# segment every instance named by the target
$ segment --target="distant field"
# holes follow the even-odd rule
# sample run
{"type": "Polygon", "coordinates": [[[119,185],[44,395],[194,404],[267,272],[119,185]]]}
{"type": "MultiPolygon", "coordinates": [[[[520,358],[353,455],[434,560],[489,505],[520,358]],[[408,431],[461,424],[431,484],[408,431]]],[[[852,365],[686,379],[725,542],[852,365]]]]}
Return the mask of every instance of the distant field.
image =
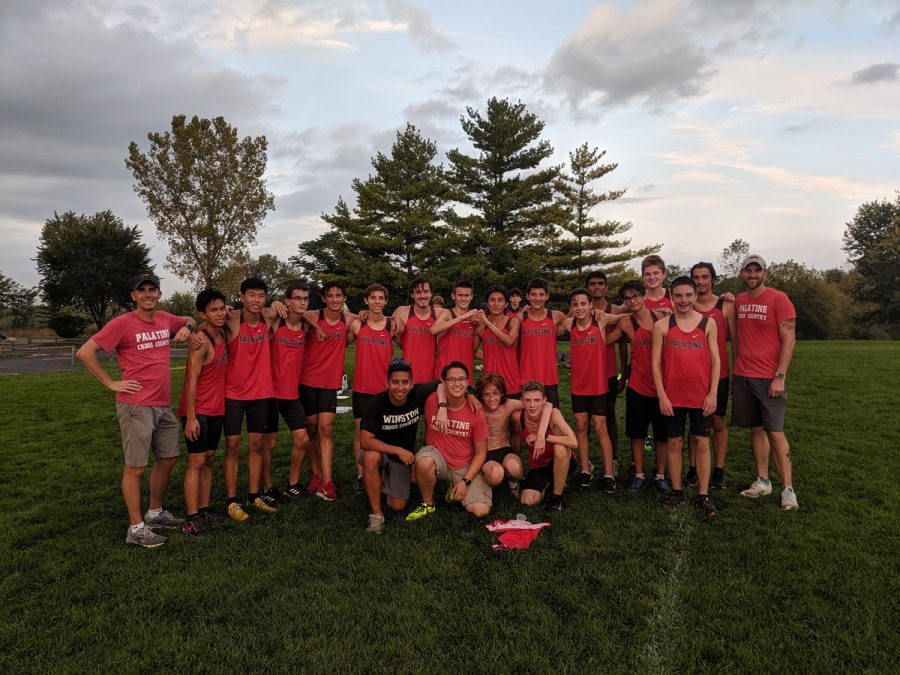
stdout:
{"type": "MultiPolygon", "coordinates": [[[[495,554],[485,524],[440,504],[437,514],[414,524],[389,516],[384,536],[365,535],[365,500],[353,492],[350,415],[339,415],[336,472],[340,500],[329,505],[311,497],[244,524],[227,524],[203,541],[175,533],[167,546],[151,551],[123,545],[127,521],[119,490],[122,461],[112,395],[82,371],[0,378],[0,671],[384,671],[767,671],[771,672],[896,671],[898,654],[900,529],[900,426],[897,422],[900,344],[885,342],[800,343],[789,376],[788,434],[792,444],[800,512],[781,513],[776,496],[757,502],[736,495],[755,475],[746,431],[733,431],[725,493],[714,496],[721,513],[715,522],[704,524],[691,504],[667,513],[649,491],[638,496],[571,490],[570,509],[553,515],[514,504],[502,490],[495,497],[495,516],[508,518],[519,512],[553,523],[528,551],[495,554]]],[[[276,455],[276,484],[285,482],[288,446],[285,433],[276,455]]],[[[170,487],[168,507],[181,512],[181,463],[170,487]]],[[[213,499],[221,506],[224,491],[218,465],[213,499]]],[[[183,370],[174,362],[173,391],[180,391],[183,370]]],[[[625,440],[620,441],[619,458],[627,466],[625,440]]]]}

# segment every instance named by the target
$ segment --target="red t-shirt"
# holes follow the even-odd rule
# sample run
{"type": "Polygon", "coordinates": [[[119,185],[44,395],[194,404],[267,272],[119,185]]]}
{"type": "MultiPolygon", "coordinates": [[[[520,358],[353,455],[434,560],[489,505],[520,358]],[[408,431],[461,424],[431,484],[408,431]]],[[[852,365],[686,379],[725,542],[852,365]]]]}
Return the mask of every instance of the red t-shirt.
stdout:
{"type": "MultiPolygon", "coordinates": [[[[630,320],[632,323],[634,336],[632,342],[631,368],[628,387],[640,394],[656,398],[657,394],[652,373],[652,329],[643,328],[633,315],[630,320]]],[[[653,314],[654,322],[658,317],[653,314]]]]}
{"type": "MultiPolygon", "coordinates": [[[[207,333],[214,350],[212,359],[201,367],[197,383],[195,397],[195,414],[200,414],[208,416],[222,416],[225,412],[225,381],[227,357],[227,343],[225,339],[218,343],[207,333]]],[[[179,405],[178,417],[184,417],[187,413],[186,397],[188,377],[188,373],[186,369],[179,405]]]]}
{"type": "Polygon", "coordinates": [[[366,322],[362,323],[357,334],[353,386],[353,390],[358,393],[371,394],[376,394],[386,390],[386,375],[393,353],[390,331],[391,325],[391,319],[387,317],[384,328],[376,330],[366,322]]]}
{"type": "MultiPolygon", "coordinates": [[[[507,346],[489,329],[485,327],[482,337],[482,350],[485,373],[493,373],[503,377],[506,387],[507,394],[515,394],[521,391],[521,380],[519,371],[517,343],[507,346]]],[[[509,333],[511,319],[508,318],[501,330],[505,333],[509,333]]]]}
{"type": "Polygon", "coordinates": [[[286,400],[296,400],[299,396],[299,386],[303,367],[305,347],[307,342],[306,325],[301,322],[299,329],[295,330],[290,329],[285,320],[281,318],[272,338],[271,349],[272,377],[274,393],[274,398],[286,400]]]}
{"type": "MultiPolygon", "coordinates": [[[[434,379],[440,379],[442,367],[454,361],[459,361],[465,364],[468,370],[471,379],[473,375],[475,330],[473,325],[468,321],[462,321],[452,327],[436,340],[436,357],[434,371],[434,379]]],[[[451,309],[451,313],[456,316],[455,311],[451,309]]]]}
{"type": "Polygon", "coordinates": [[[759,296],[751,298],[747,292],[742,293],[736,298],[735,306],[737,315],[738,347],[734,365],[734,373],[741,376],[759,378],[773,378],[776,372],[782,343],[779,331],[780,322],[796,318],[796,313],[793,305],[786,294],[776,289],[766,288],[759,296]]]}
{"type": "Polygon", "coordinates": [[[556,359],[556,349],[557,343],[556,328],[550,310],[546,310],[546,314],[544,318],[538,321],[530,319],[528,313],[524,313],[520,333],[520,369],[522,382],[533,380],[545,385],[556,385],[559,381],[556,359]]]}
{"type": "Polygon", "coordinates": [[[325,317],[325,309],[320,309],[318,324],[325,332],[325,338],[320,340],[317,333],[310,333],[305,355],[303,369],[301,375],[301,383],[306,386],[315,388],[339,390],[341,388],[345,365],[347,325],[344,312],[341,312],[335,324],[330,324],[325,317]]]}
{"type": "Polygon", "coordinates": [[[226,397],[233,400],[256,400],[272,398],[274,394],[271,374],[271,357],[269,343],[269,326],[261,316],[253,327],[245,322],[242,313],[237,335],[230,339],[227,346],[228,360],[226,368],[226,397]]]}
{"type": "Polygon", "coordinates": [[[606,371],[606,349],[604,333],[594,320],[584,330],[578,327],[574,319],[570,332],[571,370],[571,393],[580,396],[599,396],[608,392],[608,381],[606,371]]]}
{"type": "Polygon", "coordinates": [[[117,392],[116,400],[123,403],[150,406],[171,406],[170,361],[169,338],[185,325],[184,319],[162,311],[155,311],[152,320],[148,321],[139,317],[136,312],[130,312],[113,319],[91,338],[101,349],[108,352],[115,349],[123,380],[137,380],[142,388],[135,393],[117,392]]]}
{"type": "Polygon", "coordinates": [[[435,357],[435,336],[431,334],[430,329],[436,318],[435,308],[430,308],[429,315],[424,319],[420,319],[415,313],[415,309],[411,305],[402,338],[403,352],[403,357],[411,364],[413,383],[422,383],[430,381],[434,371],[435,357]]]}
{"type": "Polygon", "coordinates": [[[436,418],[438,407],[437,393],[429,396],[425,404],[426,434],[426,443],[435,446],[441,453],[450,469],[457,469],[470,465],[474,456],[474,441],[488,441],[488,427],[483,413],[473,413],[466,402],[459,410],[448,410],[449,426],[447,432],[442,432],[437,429],[436,418]]]}
{"type": "Polygon", "coordinates": [[[671,315],[669,319],[669,327],[665,338],[662,356],[663,387],[673,407],[702,409],[704,400],[710,389],[710,378],[711,358],[705,330],[709,319],[705,316],[691,331],[684,331],[678,327],[675,316],[671,315]]]}
{"type": "Polygon", "coordinates": [[[712,308],[705,311],[696,307],[695,310],[705,316],[712,318],[715,322],[717,326],[717,343],[720,360],[720,379],[729,377],[729,371],[727,347],[728,329],[722,308],[724,300],[720,297],[712,308]]]}

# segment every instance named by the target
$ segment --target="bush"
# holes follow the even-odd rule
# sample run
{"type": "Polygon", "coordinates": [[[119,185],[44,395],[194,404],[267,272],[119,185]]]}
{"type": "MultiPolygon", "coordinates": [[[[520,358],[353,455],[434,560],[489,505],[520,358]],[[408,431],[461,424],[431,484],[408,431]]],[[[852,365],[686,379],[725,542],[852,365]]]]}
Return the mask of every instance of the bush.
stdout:
{"type": "Polygon", "coordinates": [[[81,316],[65,310],[54,315],[48,322],[48,326],[56,332],[59,337],[64,338],[75,338],[81,335],[89,323],[89,321],[81,316]]]}

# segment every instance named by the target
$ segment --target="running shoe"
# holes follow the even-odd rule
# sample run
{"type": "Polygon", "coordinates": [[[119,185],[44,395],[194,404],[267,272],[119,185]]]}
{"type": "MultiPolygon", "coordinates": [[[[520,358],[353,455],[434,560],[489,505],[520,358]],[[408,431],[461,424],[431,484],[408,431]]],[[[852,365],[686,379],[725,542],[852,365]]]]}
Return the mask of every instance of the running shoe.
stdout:
{"type": "Polygon", "coordinates": [[[225,521],[226,517],[216,511],[209,508],[200,512],[201,517],[206,524],[221,522],[225,521]]]}
{"type": "Polygon", "coordinates": [[[321,476],[319,475],[313,475],[312,479],[306,489],[308,495],[316,495],[322,483],[321,476]]]}
{"type": "Polygon", "coordinates": [[[793,510],[799,510],[799,506],[796,494],[792,487],[786,487],[781,494],[781,508],[786,511],[793,510]]]}
{"type": "Polygon", "coordinates": [[[655,485],[658,493],[660,494],[667,495],[672,492],[672,488],[670,482],[666,477],[655,479],[655,485]]]}
{"type": "Polygon", "coordinates": [[[696,498],[696,505],[702,509],[705,517],[710,518],[714,518],[717,514],[717,509],[710,499],[708,495],[701,495],[696,498]]]}
{"type": "Polygon", "coordinates": [[[243,522],[249,519],[250,516],[244,510],[238,502],[233,502],[228,505],[227,510],[228,516],[232,519],[239,522],[243,522]]]}
{"type": "Polygon", "coordinates": [[[335,487],[333,481],[321,482],[316,494],[316,496],[326,501],[335,501],[338,499],[335,487]]]}
{"type": "Polygon", "coordinates": [[[276,506],[270,504],[265,501],[264,497],[257,497],[249,504],[258,510],[267,513],[273,513],[277,512],[276,506]]]}
{"type": "Polygon", "coordinates": [[[208,530],[201,516],[199,515],[187,519],[182,527],[183,532],[193,537],[203,536],[207,534],[208,530]]]}
{"type": "Polygon", "coordinates": [[[724,472],[724,468],[714,468],[711,475],[710,483],[710,487],[713,489],[723,490],[726,487],[725,483],[724,472]]]}
{"type": "Polygon", "coordinates": [[[579,476],[577,484],[579,487],[584,488],[590,487],[593,481],[593,472],[588,472],[582,471],[579,476]]]}
{"type": "Polygon", "coordinates": [[[673,508],[681,504],[685,501],[685,498],[683,490],[672,490],[663,501],[663,506],[666,508],[673,508]]]}
{"type": "Polygon", "coordinates": [[[752,498],[757,498],[768,495],[772,493],[772,488],[771,481],[765,480],[760,477],[757,477],[748,489],[741,491],[741,496],[752,498]]]}
{"type": "Polygon", "coordinates": [[[290,496],[284,493],[276,487],[272,486],[266,491],[265,496],[268,498],[273,499],[275,503],[286,503],[290,501],[290,496]]]}
{"type": "Polygon", "coordinates": [[[407,515],[405,519],[407,521],[414,521],[425,517],[435,512],[435,506],[423,502],[407,515]]]}
{"type": "Polygon", "coordinates": [[[366,532],[372,534],[380,534],[384,531],[385,521],[384,515],[372,513],[374,514],[369,514],[366,532]]]}
{"type": "Polygon", "coordinates": [[[638,492],[644,488],[647,481],[646,477],[633,476],[635,477],[632,480],[627,489],[630,492],[638,492]]]}
{"type": "Polygon", "coordinates": [[[563,495],[551,494],[547,502],[546,508],[549,510],[561,511],[565,509],[565,505],[563,495]]]}
{"type": "Polygon", "coordinates": [[[517,502],[520,498],[520,485],[518,481],[508,481],[508,483],[510,494],[517,502]]]}
{"type": "Polygon", "coordinates": [[[161,527],[181,527],[185,522],[183,518],[175,517],[172,513],[167,510],[163,510],[155,516],[151,517],[149,511],[144,514],[144,521],[145,525],[161,527]]]}
{"type": "Polygon", "coordinates": [[[683,482],[684,487],[694,487],[698,484],[698,479],[697,472],[695,467],[691,466],[686,473],[683,482]]]}
{"type": "Polygon", "coordinates": [[[307,495],[307,491],[306,487],[301,481],[293,485],[288,485],[283,493],[291,498],[299,498],[307,495]]]}
{"type": "Polygon", "coordinates": [[[260,495],[259,499],[268,506],[269,506],[273,509],[277,510],[278,500],[276,496],[272,494],[268,491],[267,491],[260,495]]]}
{"type": "Polygon", "coordinates": [[[611,476],[604,476],[600,481],[600,491],[607,494],[611,494],[615,493],[616,489],[616,483],[615,479],[611,476]]]}
{"type": "Polygon", "coordinates": [[[128,544],[137,545],[146,548],[155,548],[161,546],[167,542],[167,538],[154,532],[148,527],[144,526],[136,532],[132,531],[130,527],[127,530],[125,542],[128,544]]]}

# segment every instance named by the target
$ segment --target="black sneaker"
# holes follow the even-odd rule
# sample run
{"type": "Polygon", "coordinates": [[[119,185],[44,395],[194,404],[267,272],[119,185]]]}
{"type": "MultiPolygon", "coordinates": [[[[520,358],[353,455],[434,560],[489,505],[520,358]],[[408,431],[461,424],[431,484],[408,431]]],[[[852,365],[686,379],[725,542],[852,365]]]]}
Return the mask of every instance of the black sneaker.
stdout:
{"type": "Polygon", "coordinates": [[[711,476],[710,483],[710,487],[714,489],[722,490],[726,487],[725,483],[724,472],[724,468],[714,468],[711,476]]]}
{"type": "Polygon", "coordinates": [[[290,501],[290,496],[286,495],[276,487],[272,486],[266,492],[266,496],[267,496],[275,500],[276,503],[286,503],[290,501]]]}
{"type": "Polygon", "coordinates": [[[563,495],[551,494],[547,502],[546,508],[549,510],[555,510],[559,511],[564,510],[565,506],[564,502],[563,495]]]}
{"type": "Polygon", "coordinates": [[[293,485],[289,485],[286,489],[283,494],[286,495],[290,498],[299,498],[307,495],[307,491],[306,487],[301,481],[293,485]]]}
{"type": "Polygon", "coordinates": [[[206,510],[201,512],[201,517],[206,524],[224,522],[227,517],[211,509],[206,510]]]}
{"type": "Polygon", "coordinates": [[[201,516],[197,515],[186,520],[182,527],[183,531],[190,536],[197,537],[206,535],[208,531],[206,526],[201,516]]]}
{"type": "Polygon", "coordinates": [[[696,501],[698,507],[702,509],[706,518],[714,518],[717,514],[717,509],[711,501],[708,495],[699,495],[696,501]]]}
{"type": "Polygon", "coordinates": [[[684,487],[695,487],[698,483],[698,479],[697,472],[695,467],[691,466],[688,470],[684,478],[683,483],[684,487]]]}
{"type": "Polygon", "coordinates": [[[593,473],[584,471],[579,474],[577,485],[582,488],[589,488],[593,481],[593,473]]]}
{"type": "Polygon", "coordinates": [[[615,493],[616,489],[616,482],[614,477],[608,476],[604,476],[600,481],[600,491],[609,494],[615,493]]]}
{"type": "Polygon", "coordinates": [[[683,490],[672,490],[663,501],[663,506],[666,508],[673,508],[681,504],[685,501],[685,498],[683,490]]]}
{"type": "Polygon", "coordinates": [[[269,490],[261,494],[259,498],[264,504],[273,508],[276,508],[278,503],[278,499],[276,495],[271,492],[275,488],[270,488],[269,490]]]}

